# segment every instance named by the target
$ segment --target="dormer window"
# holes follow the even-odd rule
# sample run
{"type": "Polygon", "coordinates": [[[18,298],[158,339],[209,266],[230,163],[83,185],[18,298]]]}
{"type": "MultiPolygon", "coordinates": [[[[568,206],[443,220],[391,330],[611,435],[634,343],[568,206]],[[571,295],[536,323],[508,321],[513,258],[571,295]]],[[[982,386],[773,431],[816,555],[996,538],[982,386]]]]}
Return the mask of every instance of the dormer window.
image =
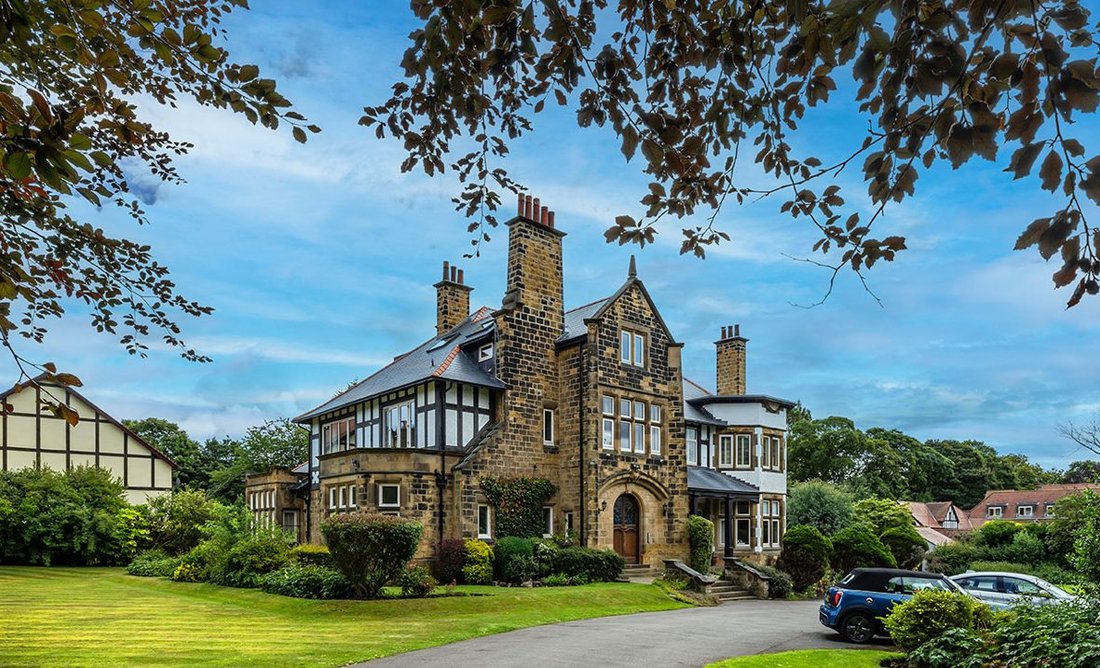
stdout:
{"type": "Polygon", "coordinates": [[[646,367],[646,339],[644,334],[625,329],[621,331],[620,344],[620,360],[624,364],[641,367],[646,367]]]}
{"type": "Polygon", "coordinates": [[[493,343],[489,343],[482,346],[478,349],[478,362],[484,362],[493,359],[493,343]]]}
{"type": "Polygon", "coordinates": [[[987,518],[1001,518],[1003,515],[1003,507],[997,506],[989,506],[987,509],[987,518]]]}
{"type": "Polygon", "coordinates": [[[1019,505],[1017,508],[1017,517],[1034,517],[1034,505],[1019,505]]]}

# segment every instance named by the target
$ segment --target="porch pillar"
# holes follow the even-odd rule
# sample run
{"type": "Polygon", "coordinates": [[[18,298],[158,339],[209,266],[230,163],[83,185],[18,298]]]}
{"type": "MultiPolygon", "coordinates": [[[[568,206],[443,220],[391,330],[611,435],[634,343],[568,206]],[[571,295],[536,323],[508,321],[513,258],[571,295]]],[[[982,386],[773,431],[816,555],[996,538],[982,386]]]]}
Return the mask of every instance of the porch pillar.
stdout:
{"type": "Polygon", "coordinates": [[[724,557],[733,557],[734,544],[733,509],[733,499],[727,496],[725,500],[724,517],[725,517],[724,538],[725,546],[724,557]]]}

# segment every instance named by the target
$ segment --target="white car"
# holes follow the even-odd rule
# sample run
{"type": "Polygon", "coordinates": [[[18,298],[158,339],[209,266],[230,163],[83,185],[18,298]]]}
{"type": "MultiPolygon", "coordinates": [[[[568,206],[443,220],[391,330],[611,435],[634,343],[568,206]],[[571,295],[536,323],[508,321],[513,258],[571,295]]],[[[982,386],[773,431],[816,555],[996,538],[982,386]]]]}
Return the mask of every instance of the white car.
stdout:
{"type": "Polygon", "coordinates": [[[967,593],[984,602],[994,609],[1005,609],[1019,603],[1045,605],[1075,600],[1075,597],[1056,586],[1036,577],[1024,574],[1007,572],[968,572],[949,577],[967,593]]]}

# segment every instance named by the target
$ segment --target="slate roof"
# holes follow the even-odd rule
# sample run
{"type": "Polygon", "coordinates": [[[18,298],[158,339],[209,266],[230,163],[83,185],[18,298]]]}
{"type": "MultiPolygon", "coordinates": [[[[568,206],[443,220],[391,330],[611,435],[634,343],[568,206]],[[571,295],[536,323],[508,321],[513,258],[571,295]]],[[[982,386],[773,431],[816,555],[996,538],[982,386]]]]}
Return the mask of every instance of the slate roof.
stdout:
{"type": "Polygon", "coordinates": [[[714,493],[755,499],[759,497],[760,492],[759,488],[737,478],[704,467],[689,465],[687,469],[688,487],[689,492],[699,492],[714,493]]]}
{"type": "Polygon", "coordinates": [[[349,389],[314,409],[295,418],[295,422],[301,423],[324,413],[397,389],[435,378],[460,382],[497,389],[504,389],[505,385],[495,377],[483,370],[473,358],[462,350],[461,346],[483,336],[496,326],[489,308],[483,307],[468,317],[442,337],[433,337],[349,389]]]}
{"type": "Polygon", "coordinates": [[[596,315],[607,303],[611,298],[601,299],[586,305],[565,312],[564,317],[563,331],[556,344],[560,345],[584,338],[587,334],[587,326],[584,321],[596,315]]]}
{"type": "Polygon", "coordinates": [[[689,401],[712,396],[710,392],[690,379],[684,378],[683,383],[684,415],[686,421],[690,422],[722,426],[726,425],[725,421],[718,419],[703,407],[694,405],[689,401]]]}
{"type": "Polygon", "coordinates": [[[940,532],[933,528],[924,526],[919,526],[914,529],[928,543],[935,547],[955,542],[954,539],[940,532]]]}

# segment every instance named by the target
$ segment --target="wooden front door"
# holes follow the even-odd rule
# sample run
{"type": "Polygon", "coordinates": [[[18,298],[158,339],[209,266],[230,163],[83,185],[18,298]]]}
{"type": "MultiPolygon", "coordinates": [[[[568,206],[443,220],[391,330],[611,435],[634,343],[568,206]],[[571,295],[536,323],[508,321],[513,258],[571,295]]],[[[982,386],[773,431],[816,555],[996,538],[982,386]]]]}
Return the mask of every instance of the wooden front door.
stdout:
{"type": "Polygon", "coordinates": [[[639,562],[639,511],[636,499],[631,494],[622,494],[615,502],[613,514],[614,522],[614,536],[613,541],[614,549],[618,554],[622,555],[628,564],[635,564],[639,562]]]}

